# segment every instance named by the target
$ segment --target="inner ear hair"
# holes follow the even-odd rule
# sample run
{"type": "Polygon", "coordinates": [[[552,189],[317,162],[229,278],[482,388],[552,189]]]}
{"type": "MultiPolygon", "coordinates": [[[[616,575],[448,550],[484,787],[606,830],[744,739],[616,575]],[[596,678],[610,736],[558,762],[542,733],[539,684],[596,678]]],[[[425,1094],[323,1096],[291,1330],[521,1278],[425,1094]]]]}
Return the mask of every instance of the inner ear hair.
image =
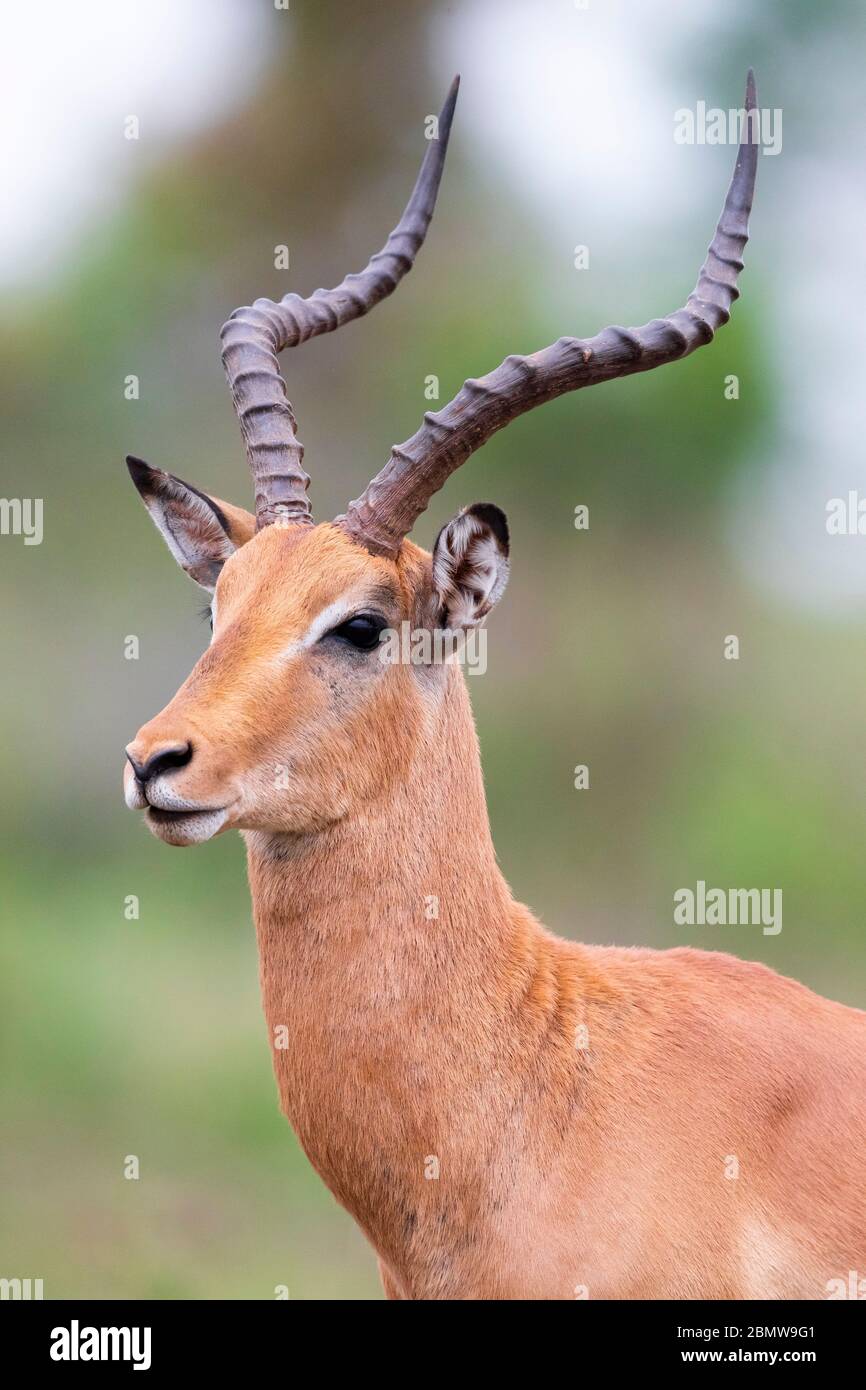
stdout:
{"type": "Polygon", "coordinates": [[[439,621],[442,625],[459,628],[478,626],[500,598],[507,582],[509,565],[509,537],[507,521],[501,509],[490,503],[477,503],[461,511],[440,532],[434,547],[432,567],[433,584],[440,611],[439,621]]]}
{"type": "Polygon", "coordinates": [[[131,457],[126,460],[130,474],[144,504],[178,564],[201,586],[212,591],[224,562],[237,548],[231,531],[244,528],[246,518],[254,525],[252,516],[208,496],[196,487],[162,470],[153,468],[141,460],[131,457]],[[231,511],[237,513],[237,521],[230,515],[231,511]]]}

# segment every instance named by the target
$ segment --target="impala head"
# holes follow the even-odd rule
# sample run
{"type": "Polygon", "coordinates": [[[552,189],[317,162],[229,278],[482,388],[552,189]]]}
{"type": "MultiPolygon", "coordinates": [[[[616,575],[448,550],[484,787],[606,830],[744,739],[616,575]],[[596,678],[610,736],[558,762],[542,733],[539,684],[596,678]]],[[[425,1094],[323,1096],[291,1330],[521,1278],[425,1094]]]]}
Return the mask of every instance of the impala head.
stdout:
{"type": "MultiPolygon", "coordinates": [[[[508,528],[502,511],[488,503],[467,507],[441,530],[431,556],[407,539],[415,521],[450,474],[492,435],[518,415],[560,394],[677,360],[707,342],[729,317],[746,239],[758,156],[749,120],[721,218],[695,289],[682,309],[635,329],[607,328],[589,340],[565,338],[527,357],[511,356],[484,378],[467,381],[455,398],[399,447],[357,500],[335,522],[313,525],[296,423],[275,358],[279,352],[361,316],[391,292],[411,267],[432,218],[458,89],[455,79],[401,221],[363,271],[305,300],[292,293],[278,303],[263,299],[234,313],[222,329],[222,356],[255,487],[255,513],[245,512],[135,458],[127,461],[135,485],[176,560],[211,597],[213,641],[173,700],[127,745],[126,804],[144,810],[152,831],[171,845],[196,844],[229,827],[288,832],[312,832],[352,813],[401,777],[432,707],[455,674],[452,667],[383,661],[381,633],[402,626],[463,632],[482,623],[504,590],[508,571],[508,528]]],[[[747,112],[756,107],[752,74],[746,92],[747,112]]]]}

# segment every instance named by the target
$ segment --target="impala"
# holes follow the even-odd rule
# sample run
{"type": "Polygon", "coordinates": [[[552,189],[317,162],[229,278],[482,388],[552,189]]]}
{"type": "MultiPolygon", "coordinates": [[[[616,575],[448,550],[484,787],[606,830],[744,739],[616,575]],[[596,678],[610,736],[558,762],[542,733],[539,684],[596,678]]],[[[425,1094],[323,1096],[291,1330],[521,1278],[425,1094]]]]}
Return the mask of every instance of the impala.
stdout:
{"type": "MultiPolygon", "coordinates": [[[[282,1107],[315,1169],[375,1247],[387,1296],[397,1299],[483,1299],[827,1297],[829,1282],[866,1266],[866,1014],[828,1001],[761,965],[706,951],[597,948],[554,937],[511,895],[491,843],[474,723],[459,661],[381,661],[382,634],[410,629],[467,633],[484,621],[507,585],[510,540],[504,514],[492,503],[469,505],[441,529],[431,555],[407,539],[416,519],[452,472],[514,417],[564,393],[679,360],[711,341],[737,297],[758,153],[748,122],[725,205],[695,289],[681,309],[638,328],[609,327],[587,341],[568,337],[528,356],[511,356],[425,420],[339,518],[314,525],[296,423],[277,364],[278,352],[360,317],[389,294],[412,265],[433,214],[457,93],[455,80],[402,219],[367,267],[332,289],[237,309],[222,329],[222,355],[254,482],[253,514],[135,459],[128,460],[134,484],[177,561],[212,596],[213,640],[178,693],[126,748],[125,799],[167,845],[192,846],[234,827],[245,835],[266,1018],[282,1107]]],[[[745,107],[757,109],[751,73],[745,107]]]]}

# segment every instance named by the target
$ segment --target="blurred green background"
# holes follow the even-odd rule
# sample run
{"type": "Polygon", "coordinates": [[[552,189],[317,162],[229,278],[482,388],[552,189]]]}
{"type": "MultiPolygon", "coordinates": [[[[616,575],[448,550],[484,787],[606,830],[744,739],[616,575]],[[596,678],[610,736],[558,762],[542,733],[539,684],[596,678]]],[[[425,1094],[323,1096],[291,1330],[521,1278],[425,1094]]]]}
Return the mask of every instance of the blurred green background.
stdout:
{"type": "Polygon", "coordinates": [[[569,332],[588,336],[607,322],[640,323],[683,302],[693,283],[733,165],[733,149],[675,145],[672,113],[685,106],[739,106],[747,64],[757,69],[760,105],[784,111],[783,152],[762,158],[741,304],[717,343],[681,365],[565,398],[513,424],[451,480],[416,528],[424,545],[459,506],[488,497],[506,508],[513,530],[513,579],[490,629],[488,674],[471,680],[497,850],[512,888],[556,931],[590,941],[665,947],[685,942],[760,959],[847,1003],[866,1001],[862,688],[866,677],[866,538],[827,536],[826,501],[863,487],[862,325],[847,311],[862,282],[862,16],[852,0],[739,4],[465,0],[304,0],[169,4],[50,5],[3,19],[13,68],[3,124],[9,165],[0,291],[3,497],[44,497],[44,544],[0,536],[2,591],[2,1150],[0,1276],[44,1277],[46,1297],[270,1298],[279,1283],[298,1299],[381,1297],[373,1253],[310,1169],[278,1110],[261,1007],[242,844],[235,834],[183,854],[154,841],[121,801],[122,747],[173,693],[206,643],[199,592],[173,564],[129,484],[122,458],[129,451],[245,506],[251,493],[218,353],[218,327],[237,303],[333,283],[380,245],[402,208],[423,148],[423,126],[458,69],[464,80],[436,220],[412,276],[374,315],[283,359],[321,518],[340,511],[426,410],[425,377],[438,375],[443,404],[466,378],[569,332]],[[783,888],[784,931],[770,938],[757,927],[673,927],[673,892],[702,878],[710,885],[783,888]],[[572,789],[577,763],[590,765],[590,790],[572,789]],[[740,661],[722,659],[727,634],[740,636],[740,661]],[[291,270],[273,269],[278,244],[290,246],[291,270]],[[590,530],[573,529],[577,504],[590,506],[590,530]],[[127,1154],[140,1157],[140,1181],[123,1178],[127,1154]],[[139,636],[140,660],[124,659],[126,635],[139,636]],[[589,246],[589,270],[574,269],[575,246],[589,246]],[[140,897],[140,920],[124,919],[128,894],[140,897]],[[140,139],[123,139],[128,115],[140,117],[140,139]],[[141,399],[125,400],[124,378],[135,373],[141,399]],[[728,374],[740,379],[739,400],[724,399],[728,374]]]}

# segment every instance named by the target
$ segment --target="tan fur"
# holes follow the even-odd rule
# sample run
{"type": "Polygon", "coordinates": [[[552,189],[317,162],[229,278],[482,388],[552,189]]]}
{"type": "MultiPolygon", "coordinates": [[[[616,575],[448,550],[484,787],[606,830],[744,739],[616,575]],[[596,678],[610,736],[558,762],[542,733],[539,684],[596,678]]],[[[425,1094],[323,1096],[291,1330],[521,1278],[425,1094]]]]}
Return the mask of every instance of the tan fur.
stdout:
{"type": "Polygon", "coordinates": [[[689,949],[661,952],[583,946],[554,937],[509,893],[491,843],[476,737],[463,676],[458,667],[367,666],[314,645],[279,659],[322,610],[351,591],[390,593],[389,619],[424,622],[435,605],[430,557],[406,541],[396,562],[373,558],[330,525],[262,531],[227,561],[218,580],[215,641],[167,708],[140,731],[131,749],[139,759],[179,738],[194,743],[192,762],[170,774],[174,793],[197,805],[228,807],[226,823],[245,832],[266,1018],[281,1103],[312,1163],[376,1248],[388,1297],[412,1299],[729,1298],[826,1297],[828,1280],[866,1269],[866,1014],[824,1000],[763,966],[689,949]]]}

